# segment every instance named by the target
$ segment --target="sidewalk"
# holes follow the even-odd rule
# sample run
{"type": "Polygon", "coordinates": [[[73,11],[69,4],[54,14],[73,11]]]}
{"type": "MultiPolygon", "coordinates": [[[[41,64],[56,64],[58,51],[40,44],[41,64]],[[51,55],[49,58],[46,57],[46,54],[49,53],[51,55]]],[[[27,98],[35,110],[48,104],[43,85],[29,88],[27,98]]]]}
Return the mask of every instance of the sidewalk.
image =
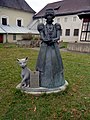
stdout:
{"type": "MultiPolygon", "coordinates": [[[[90,53],[83,52],[75,51],[71,51],[66,49],[68,48],[61,48],[60,51],[63,52],[69,52],[82,54],[90,54],[90,53]]],[[[38,47],[34,47],[36,48],[31,48],[31,49],[39,51],[41,49],[38,47]]]]}
{"type": "MultiPolygon", "coordinates": [[[[66,52],[70,52],[66,49],[68,48],[63,48],[61,49],[59,50],[61,51],[66,52]]],[[[30,49],[37,50],[39,51],[41,49],[38,47],[34,47],[36,48],[32,48],[30,49]]]]}

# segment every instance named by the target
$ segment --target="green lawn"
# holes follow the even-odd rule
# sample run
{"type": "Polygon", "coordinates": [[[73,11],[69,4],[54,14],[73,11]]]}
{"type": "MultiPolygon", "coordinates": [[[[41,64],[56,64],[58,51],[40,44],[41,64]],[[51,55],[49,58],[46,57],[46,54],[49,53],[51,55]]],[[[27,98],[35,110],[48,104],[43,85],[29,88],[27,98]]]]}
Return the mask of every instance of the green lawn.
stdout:
{"type": "Polygon", "coordinates": [[[16,90],[16,86],[20,81],[21,80],[20,75],[21,69],[16,60],[18,58],[22,58],[28,56],[29,58],[28,63],[28,67],[32,70],[34,70],[38,53],[38,51],[33,50],[29,49],[12,47],[1,47],[0,50],[0,120],[90,120],[90,54],[84,54],[68,52],[61,52],[61,53],[63,60],[65,71],[65,78],[69,83],[69,85],[66,91],[60,93],[47,95],[45,94],[41,96],[35,96],[28,94],[22,93],[18,90],[16,90]]]}

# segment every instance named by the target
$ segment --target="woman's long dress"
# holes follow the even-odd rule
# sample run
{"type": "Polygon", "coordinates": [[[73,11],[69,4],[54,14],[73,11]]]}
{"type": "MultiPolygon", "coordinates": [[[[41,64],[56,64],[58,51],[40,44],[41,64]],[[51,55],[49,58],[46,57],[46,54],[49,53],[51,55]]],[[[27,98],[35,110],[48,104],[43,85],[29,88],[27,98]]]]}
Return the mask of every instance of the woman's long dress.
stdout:
{"type": "MultiPolygon", "coordinates": [[[[63,65],[62,60],[59,49],[57,42],[55,42],[52,44],[50,44],[50,45],[45,42],[42,42],[40,49],[40,51],[38,57],[36,66],[36,70],[39,71],[39,79],[40,87],[51,88],[56,88],[61,86],[65,84],[65,82],[63,72],[63,65]]],[[[52,33],[53,37],[53,38],[57,36],[56,35],[57,30],[55,25],[54,24],[54,29],[52,33]]],[[[45,29],[44,32],[45,30],[45,35],[48,36],[48,33],[46,29],[47,29],[45,25],[43,29],[45,29]]]]}

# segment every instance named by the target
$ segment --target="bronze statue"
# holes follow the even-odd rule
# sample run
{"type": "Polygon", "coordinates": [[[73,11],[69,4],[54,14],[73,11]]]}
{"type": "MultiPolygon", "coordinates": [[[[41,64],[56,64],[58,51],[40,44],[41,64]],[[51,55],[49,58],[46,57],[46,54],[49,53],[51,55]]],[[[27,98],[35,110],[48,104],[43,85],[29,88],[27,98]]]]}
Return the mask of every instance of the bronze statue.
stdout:
{"type": "Polygon", "coordinates": [[[53,9],[47,9],[45,13],[46,25],[45,25],[42,23],[39,24],[38,27],[37,27],[41,37],[41,41],[42,41],[40,50],[37,61],[36,70],[39,71],[39,81],[40,87],[51,88],[56,88],[64,85],[65,83],[64,76],[63,72],[64,72],[62,60],[59,49],[58,44],[58,40],[60,40],[60,34],[61,28],[60,24],[56,23],[57,24],[53,24],[53,20],[55,16],[54,11],[53,9]]]}

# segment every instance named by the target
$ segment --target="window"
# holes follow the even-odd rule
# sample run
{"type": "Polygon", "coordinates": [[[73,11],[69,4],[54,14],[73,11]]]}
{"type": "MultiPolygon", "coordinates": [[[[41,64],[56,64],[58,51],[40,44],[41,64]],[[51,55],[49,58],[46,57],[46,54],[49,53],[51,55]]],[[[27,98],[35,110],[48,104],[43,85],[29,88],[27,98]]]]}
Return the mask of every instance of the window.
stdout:
{"type": "Polygon", "coordinates": [[[16,25],[20,27],[23,26],[23,19],[22,18],[18,18],[17,20],[16,18],[16,25]]]}
{"type": "Polygon", "coordinates": [[[79,34],[79,29],[74,29],[74,36],[78,36],[79,34]]]}
{"type": "Polygon", "coordinates": [[[87,32],[87,34],[86,41],[90,41],[90,32],[87,32]]]}
{"type": "Polygon", "coordinates": [[[73,21],[75,22],[77,18],[76,15],[74,18],[73,16],[73,21]]]}
{"type": "Polygon", "coordinates": [[[2,25],[7,25],[7,18],[2,18],[2,25]]]}
{"type": "Polygon", "coordinates": [[[90,19],[89,18],[86,18],[84,19],[83,20],[82,28],[80,41],[81,40],[82,41],[90,41],[90,19]]]}
{"type": "Polygon", "coordinates": [[[81,40],[83,41],[87,41],[85,40],[86,38],[86,32],[82,32],[81,36],[81,40]]]}
{"type": "Polygon", "coordinates": [[[61,22],[60,21],[60,18],[57,18],[57,23],[61,22]]]}
{"type": "Polygon", "coordinates": [[[62,28],[60,31],[60,36],[62,36],[62,28]]]}
{"type": "Polygon", "coordinates": [[[21,27],[21,20],[17,20],[17,26],[21,27]]]}
{"type": "Polygon", "coordinates": [[[9,23],[9,17],[4,15],[2,15],[1,18],[1,24],[4,25],[8,25],[9,23]]]}
{"type": "Polygon", "coordinates": [[[88,22],[88,28],[87,29],[89,30],[86,30],[90,32],[90,22],[88,22]]]}
{"type": "Polygon", "coordinates": [[[66,29],[65,35],[68,36],[70,36],[70,29],[66,29]]]}
{"type": "Polygon", "coordinates": [[[16,40],[16,34],[13,34],[13,40],[16,40]]]}
{"type": "Polygon", "coordinates": [[[88,23],[89,22],[84,22],[83,24],[82,31],[87,31],[88,23]]]}
{"type": "Polygon", "coordinates": [[[68,18],[66,17],[65,16],[64,21],[67,22],[68,18]]]}

